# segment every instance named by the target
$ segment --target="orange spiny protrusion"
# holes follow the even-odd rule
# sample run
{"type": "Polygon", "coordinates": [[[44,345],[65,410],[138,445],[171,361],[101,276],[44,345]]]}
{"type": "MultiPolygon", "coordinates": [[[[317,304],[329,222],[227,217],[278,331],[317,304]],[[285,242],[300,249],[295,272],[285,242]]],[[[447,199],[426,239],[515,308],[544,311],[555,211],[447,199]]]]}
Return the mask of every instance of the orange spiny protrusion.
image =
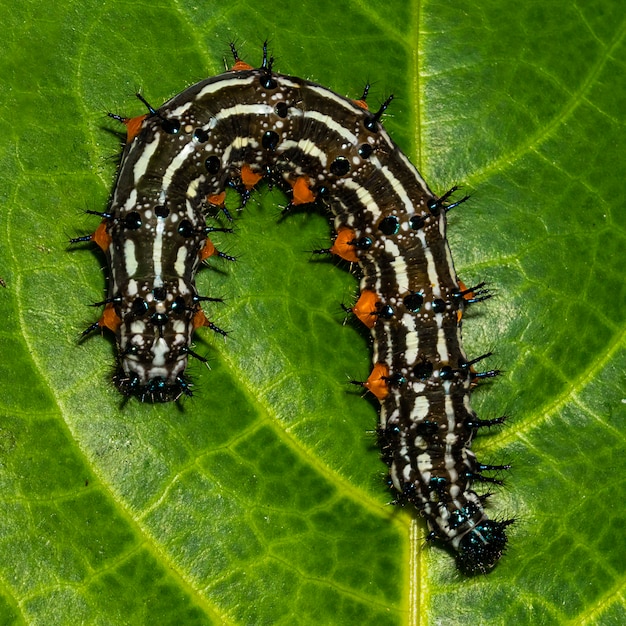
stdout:
{"type": "Polygon", "coordinates": [[[366,102],[367,97],[370,89],[370,85],[371,84],[367,83],[364,88],[361,98],[353,100],[354,104],[360,108],[367,111],[370,110],[366,102]]]}
{"type": "Polygon", "coordinates": [[[224,206],[226,195],[225,191],[218,194],[212,195],[207,197],[207,202],[212,205],[219,207],[224,206]]]}
{"type": "Polygon", "coordinates": [[[207,327],[219,334],[225,337],[228,335],[228,332],[218,327],[213,323],[209,321],[202,309],[198,309],[194,315],[192,320],[193,326],[194,331],[201,327],[207,327]]]}
{"type": "MultiPolygon", "coordinates": [[[[458,309],[457,314],[457,324],[460,324],[463,316],[463,311],[462,307],[458,309]]],[[[467,289],[466,285],[460,280],[458,280],[458,282],[459,290],[463,292],[467,289]]],[[[468,296],[472,297],[469,295],[471,294],[467,294],[463,296],[464,299],[468,299],[468,296]]]]}
{"type": "Polygon", "coordinates": [[[389,369],[387,365],[383,363],[377,363],[374,367],[366,382],[363,383],[363,386],[381,401],[387,397],[389,393],[388,381],[389,375],[389,369]]]}
{"type": "Polygon", "coordinates": [[[232,71],[236,71],[251,70],[253,69],[253,67],[247,63],[238,59],[237,59],[231,68],[232,71]]]}
{"type": "Polygon", "coordinates": [[[194,330],[204,326],[209,326],[210,323],[202,309],[200,309],[193,315],[193,326],[194,330]]]}
{"type": "Polygon", "coordinates": [[[241,179],[243,183],[247,190],[251,190],[263,177],[262,175],[254,172],[248,164],[244,164],[241,169],[241,179]]]}
{"type": "Polygon", "coordinates": [[[211,240],[207,238],[204,247],[200,251],[199,256],[200,254],[200,260],[203,261],[213,255],[217,254],[217,250],[211,240]]]}
{"type": "Polygon", "coordinates": [[[122,322],[122,319],[118,316],[112,303],[109,303],[106,305],[98,324],[101,327],[105,327],[115,333],[118,329],[122,322]]]}
{"type": "Polygon", "coordinates": [[[353,230],[347,227],[341,227],[338,229],[337,236],[331,248],[330,247],[330,252],[349,262],[358,262],[358,258],[355,251],[354,243],[353,243],[356,238],[353,230]]]}
{"type": "MultiPolygon", "coordinates": [[[[458,281],[459,290],[463,292],[467,291],[467,287],[463,281],[459,280],[458,281]]],[[[467,300],[468,300],[473,298],[474,296],[473,292],[468,292],[462,297],[467,300]]]]}
{"type": "Polygon", "coordinates": [[[127,143],[130,143],[138,134],[141,128],[142,122],[149,116],[146,114],[131,118],[124,118],[120,121],[122,121],[126,127],[127,137],[127,143]]]}
{"type": "MultiPolygon", "coordinates": [[[[474,302],[477,295],[473,290],[469,290],[463,281],[457,279],[458,283],[459,290],[463,295],[463,300],[467,301],[466,307],[470,302],[474,302]]],[[[463,307],[461,306],[457,312],[457,323],[460,323],[463,315],[463,307]]],[[[480,288],[485,285],[482,283],[476,287],[472,288],[473,289],[480,288]]],[[[482,291],[479,295],[485,295],[482,291]]]]}
{"type": "Polygon", "coordinates": [[[102,250],[106,252],[111,244],[112,238],[107,229],[107,220],[102,221],[96,230],[91,237],[91,240],[95,242],[102,250]]]}
{"type": "Polygon", "coordinates": [[[292,204],[295,205],[306,204],[314,202],[316,197],[310,188],[310,182],[309,178],[305,176],[300,176],[292,185],[293,194],[292,199],[292,204]]]}
{"type": "Polygon", "coordinates": [[[377,320],[376,314],[378,309],[377,306],[380,302],[378,295],[374,291],[368,290],[363,290],[357,302],[352,309],[353,314],[368,328],[373,328],[377,320]]]}
{"type": "Polygon", "coordinates": [[[235,43],[231,41],[230,46],[231,52],[233,56],[234,60],[234,64],[231,68],[232,71],[238,71],[253,70],[252,66],[246,63],[239,58],[238,52],[235,43]]]}

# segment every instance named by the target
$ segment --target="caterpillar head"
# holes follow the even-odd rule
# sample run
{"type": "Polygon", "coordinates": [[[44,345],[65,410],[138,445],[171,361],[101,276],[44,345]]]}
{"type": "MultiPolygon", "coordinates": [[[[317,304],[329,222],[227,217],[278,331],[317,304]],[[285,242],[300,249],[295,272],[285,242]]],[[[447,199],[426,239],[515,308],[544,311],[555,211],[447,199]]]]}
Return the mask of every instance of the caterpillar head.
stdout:
{"type": "Polygon", "coordinates": [[[507,539],[505,528],[515,520],[500,521],[484,519],[461,538],[457,548],[457,568],[466,575],[473,575],[490,571],[496,565],[506,547],[507,539]]]}
{"type": "Polygon", "coordinates": [[[132,298],[127,298],[122,302],[121,323],[117,332],[119,355],[118,370],[113,379],[123,395],[136,397],[145,402],[166,402],[176,400],[182,395],[192,396],[188,379],[184,374],[187,365],[191,336],[194,330],[194,316],[199,306],[193,302],[191,291],[182,295],[176,286],[140,289],[132,298]]]}

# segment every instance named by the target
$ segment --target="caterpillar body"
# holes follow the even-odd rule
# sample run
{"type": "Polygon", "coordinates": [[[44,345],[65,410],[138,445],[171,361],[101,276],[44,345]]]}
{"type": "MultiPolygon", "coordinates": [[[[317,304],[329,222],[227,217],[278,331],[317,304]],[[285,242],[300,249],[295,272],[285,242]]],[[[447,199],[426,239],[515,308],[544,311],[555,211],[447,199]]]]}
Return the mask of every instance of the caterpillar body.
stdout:
{"type": "Polygon", "coordinates": [[[265,53],[262,66],[256,70],[239,60],[234,49],[236,63],[232,70],[197,83],[145,115],[130,119],[116,117],[126,124],[127,139],[110,205],[94,235],[71,241],[94,240],[106,254],[110,270],[109,292],[101,319],[84,332],[105,327],[115,334],[118,351],[116,383],[122,394],[153,402],[165,402],[192,395],[191,384],[185,372],[189,356],[198,356],[190,348],[193,332],[203,325],[223,333],[208,320],[200,305],[204,299],[195,287],[195,275],[204,259],[218,253],[208,237],[206,205],[222,205],[227,184],[248,193],[263,177],[285,190],[293,206],[321,201],[333,213],[336,236],[328,251],[360,267],[360,298],[350,310],[370,329],[373,340],[373,370],[367,381],[360,383],[380,400],[379,437],[384,460],[390,467],[390,482],[402,503],[413,503],[427,520],[431,538],[454,549],[459,569],[468,574],[486,572],[496,564],[507,544],[505,528],[513,520],[489,520],[483,506],[485,498],[472,489],[474,481],[501,483],[482,472],[509,468],[478,463],[469,446],[478,428],[502,422],[504,418],[479,420],[470,405],[470,391],[480,378],[496,375],[497,371],[476,373],[472,366],[483,357],[469,361],[461,344],[461,317],[467,305],[490,297],[482,283],[468,290],[457,278],[446,236],[450,192],[438,198],[383,128],[381,118],[391,97],[375,112],[369,111],[363,99],[354,102],[310,81],[275,73],[265,53]]]}

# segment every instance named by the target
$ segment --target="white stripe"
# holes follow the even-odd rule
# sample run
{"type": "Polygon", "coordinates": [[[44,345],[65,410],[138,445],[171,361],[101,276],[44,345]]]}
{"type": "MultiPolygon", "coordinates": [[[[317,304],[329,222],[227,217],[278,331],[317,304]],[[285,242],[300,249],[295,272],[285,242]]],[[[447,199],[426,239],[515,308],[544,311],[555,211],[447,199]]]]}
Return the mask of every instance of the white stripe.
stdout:
{"type": "Polygon", "coordinates": [[[234,78],[227,78],[227,74],[224,79],[215,81],[205,86],[197,95],[195,99],[196,101],[200,100],[209,95],[228,87],[237,87],[251,85],[259,76],[251,75],[248,79],[234,78]]]}
{"type": "Polygon", "coordinates": [[[412,365],[416,361],[418,352],[419,340],[419,335],[416,329],[416,321],[414,316],[406,312],[402,317],[401,322],[403,326],[407,329],[407,333],[405,343],[406,343],[405,358],[407,365],[412,365]]]}
{"type": "Polygon", "coordinates": [[[357,136],[343,127],[331,117],[316,111],[308,111],[304,113],[304,117],[316,120],[342,137],[351,145],[357,145],[358,141],[357,136]]]}
{"type": "MultiPolygon", "coordinates": [[[[156,151],[160,140],[157,134],[152,142],[147,144],[142,148],[136,143],[132,144],[131,151],[120,166],[119,171],[127,169],[131,169],[133,179],[132,182],[133,189],[125,201],[123,206],[120,207],[122,211],[134,209],[136,194],[136,186],[138,181],[145,173],[149,165],[151,158],[156,151]],[[141,150],[139,158],[135,163],[132,168],[126,168],[125,164],[134,150],[141,150]]],[[[116,184],[112,202],[112,206],[119,205],[121,200],[119,194],[122,188],[116,184]]]]}
{"type": "Polygon", "coordinates": [[[434,299],[441,298],[441,289],[434,259],[431,251],[426,242],[426,238],[422,230],[418,235],[422,243],[427,264],[427,271],[428,277],[432,290],[434,299]]]}
{"type": "Polygon", "coordinates": [[[186,264],[186,260],[188,255],[187,246],[182,246],[178,249],[175,264],[175,271],[177,275],[181,276],[185,275],[186,264]]]}
{"type": "Polygon", "coordinates": [[[344,98],[333,92],[319,85],[311,83],[307,83],[305,86],[312,91],[325,98],[332,100],[343,108],[353,113],[363,110],[352,101],[346,98],[344,98]]]}
{"type": "MultiPolygon", "coordinates": [[[[137,188],[133,187],[123,206],[120,209],[120,213],[129,212],[136,208],[137,198],[137,188]]],[[[117,202],[117,197],[116,200],[117,202]]]]}
{"type": "Polygon", "coordinates": [[[174,109],[169,113],[169,117],[179,118],[183,116],[184,114],[194,103],[193,101],[189,101],[174,109]]]}
{"type": "Polygon", "coordinates": [[[442,239],[443,239],[449,273],[450,278],[452,283],[456,284],[458,281],[454,270],[454,266],[449,246],[446,240],[446,225],[447,221],[446,214],[442,209],[439,221],[439,228],[442,239]]]}
{"type": "Polygon", "coordinates": [[[398,150],[397,154],[403,162],[407,168],[411,171],[415,178],[418,183],[426,193],[432,196],[433,195],[429,188],[427,184],[421,176],[419,172],[402,151],[398,150]]]}
{"type": "Polygon", "coordinates": [[[446,342],[445,333],[443,327],[443,315],[444,314],[440,313],[435,314],[435,318],[437,325],[438,330],[437,339],[437,351],[439,355],[440,361],[443,363],[449,363],[449,355],[446,342]]]}
{"type": "Polygon", "coordinates": [[[206,176],[200,175],[189,183],[186,194],[188,198],[193,199],[197,197],[198,193],[198,186],[206,181],[206,176]]]}
{"type": "Polygon", "coordinates": [[[174,175],[181,167],[189,155],[195,151],[195,146],[190,142],[185,145],[176,155],[167,168],[163,176],[162,183],[161,196],[164,202],[165,194],[167,191],[174,175]]]}
{"type": "Polygon", "coordinates": [[[154,279],[154,288],[163,287],[162,272],[163,236],[165,228],[165,220],[157,220],[157,224],[155,234],[153,253],[154,279]]]}
{"type": "Polygon", "coordinates": [[[321,165],[325,168],[327,164],[327,157],[326,153],[319,149],[313,142],[308,139],[300,139],[299,141],[287,140],[281,143],[278,148],[278,153],[283,153],[290,149],[296,148],[302,151],[306,155],[317,158],[321,165]]]}
{"type": "Polygon", "coordinates": [[[141,153],[139,158],[134,165],[133,170],[133,183],[136,185],[140,179],[146,172],[152,157],[156,151],[160,142],[160,135],[156,134],[152,142],[146,144],[141,153]]]}
{"type": "Polygon", "coordinates": [[[390,476],[393,484],[397,491],[402,492],[402,487],[399,480],[397,472],[398,472],[395,461],[393,461],[390,467],[390,476]]]}
{"type": "Polygon", "coordinates": [[[138,262],[136,256],[136,249],[134,241],[131,239],[127,239],[124,244],[123,258],[124,262],[124,266],[126,270],[128,277],[132,277],[136,272],[138,268],[138,262]]]}
{"type": "Polygon", "coordinates": [[[430,477],[430,471],[433,467],[432,463],[432,459],[428,453],[424,453],[417,456],[417,464],[418,470],[422,478],[424,484],[427,484],[430,477]]]}
{"type": "Polygon", "coordinates": [[[260,116],[273,114],[274,110],[272,106],[260,103],[247,105],[241,104],[236,104],[235,106],[222,110],[209,120],[209,122],[202,127],[205,130],[211,130],[215,128],[219,122],[226,120],[232,116],[260,116]]]}
{"type": "Polygon", "coordinates": [[[408,214],[411,215],[415,213],[415,206],[409,197],[404,187],[400,182],[387,167],[382,165],[380,161],[376,156],[372,155],[370,158],[370,162],[380,171],[390,184],[393,190],[398,196],[405,207],[408,214]]]}
{"type": "Polygon", "coordinates": [[[394,269],[394,276],[397,283],[399,292],[404,292],[409,290],[409,281],[406,261],[400,253],[398,246],[391,240],[387,239],[385,242],[385,250],[392,254],[394,258],[392,262],[392,266],[394,269]]]}
{"type": "Polygon", "coordinates": [[[248,137],[236,137],[233,141],[224,151],[221,161],[229,165],[233,165],[230,155],[233,149],[240,149],[249,146],[253,149],[258,148],[258,142],[248,137]]]}
{"type": "Polygon", "coordinates": [[[418,395],[415,399],[414,405],[411,410],[410,420],[414,423],[421,422],[427,417],[429,410],[429,402],[427,398],[423,395],[418,395]]]}
{"type": "MultiPolygon", "coordinates": [[[[165,338],[159,337],[155,342],[151,350],[153,357],[150,370],[152,375],[156,372],[158,368],[165,366],[166,362],[166,354],[171,351],[165,338]]],[[[167,377],[168,373],[164,371],[163,377],[167,377]]]]}
{"type": "Polygon", "coordinates": [[[365,207],[367,212],[371,213],[372,219],[374,221],[378,220],[381,215],[381,210],[378,204],[369,191],[361,184],[359,184],[349,177],[341,180],[343,186],[350,190],[355,191],[358,198],[365,207]]]}
{"type": "MultiPolygon", "coordinates": [[[[443,385],[445,396],[444,403],[446,416],[448,420],[448,433],[453,435],[456,428],[456,418],[452,398],[450,395],[450,390],[451,386],[450,381],[446,381],[443,385]]],[[[454,483],[458,480],[458,473],[455,468],[456,463],[452,451],[452,446],[447,441],[444,456],[446,469],[449,475],[450,481],[454,483]]]]}

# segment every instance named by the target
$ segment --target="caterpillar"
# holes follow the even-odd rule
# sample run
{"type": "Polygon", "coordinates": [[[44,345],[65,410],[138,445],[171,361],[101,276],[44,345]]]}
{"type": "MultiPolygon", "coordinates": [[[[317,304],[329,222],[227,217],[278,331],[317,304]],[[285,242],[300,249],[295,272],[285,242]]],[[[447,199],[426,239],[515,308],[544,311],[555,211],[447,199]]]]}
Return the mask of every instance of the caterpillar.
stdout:
{"type": "Polygon", "coordinates": [[[438,198],[383,128],[381,119],[393,96],[372,113],[366,103],[369,85],[359,100],[350,100],[305,79],[275,73],[265,44],[259,69],[242,62],[233,45],[234,65],[231,70],[191,86],[155,110],[139,95],[149,112],[134,119],[108,114],[125,124],[127,137],[109,207],[99,216],[103,219],[94,234],[70,240],[95,242],[105,254],[111,272],[102,317],[82,334],[105,328],[115,334],[118,364],[114,380],[121,393],[148,402],[166,402],[193,395],[186,369],[189,356],[205,360],[190,348],[193,333],[203,325],[226,335],[207,318],[200,304],[218,299],[199,295],[194,278],[204,260],[220,253],[207,236],[218,228],[207,225],[207,207],[220,207],[231,220],[224,203],[226,186],[233,186],[245,199],[262,178],[285,190],[292,206],[320,203],[331,210],[336,235],[331,246],[316,253],[330,253],[359,268],[361,296],[348,310],[370,330],[373,341],[373,370],[367,381],[351,381],[372,393],[380,403],[379,441],[397,503],[414,505],[427,521],[430,541],[438,541],[455,552],[459,570],[469,575],[492,570],[507,545],[506,527],[514,521],[489,519],[483,507],[488,494],[479,495],[471,488],[474,482],[502,484],[484,472],[506,470],[510,466],[479,464],[469,445],[478,429],[502,423],[505,417],[481,421],[470,407],[470,391],[481,379],[498,375],[497,369],[479,373],[472,367],[491,353],[469,360],[461,344],[461,320],[465,307],[491,297],[483,282],[468,289],[457,278],[446,236],[447,212],[465,199],[449,202],[456,187],[438,198]]]}

